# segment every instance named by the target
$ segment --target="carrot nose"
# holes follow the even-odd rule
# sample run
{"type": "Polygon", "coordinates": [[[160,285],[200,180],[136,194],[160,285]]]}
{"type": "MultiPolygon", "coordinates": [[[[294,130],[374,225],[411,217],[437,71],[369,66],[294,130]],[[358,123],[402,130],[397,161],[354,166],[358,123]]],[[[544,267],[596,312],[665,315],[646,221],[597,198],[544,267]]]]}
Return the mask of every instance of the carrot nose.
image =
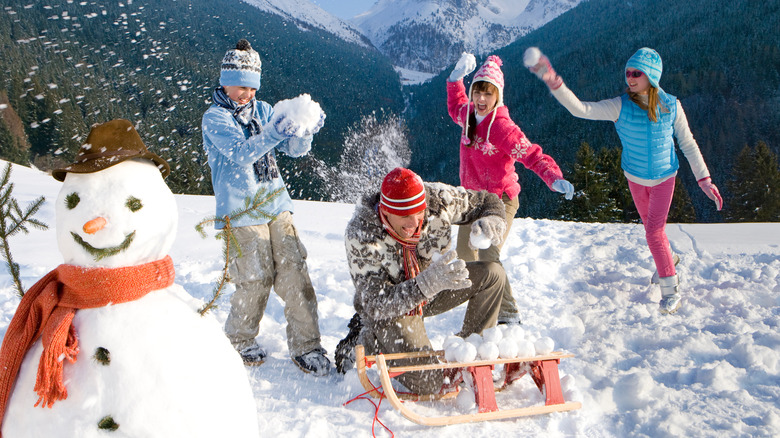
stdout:
{"type": "Polygon", "coordinates": [[[93,234],[99,231],[104,228],[107,223],[106,219],[102,217],[97,217],[85,223],[83,227],[83,231],[88,234],[93,234]]]}

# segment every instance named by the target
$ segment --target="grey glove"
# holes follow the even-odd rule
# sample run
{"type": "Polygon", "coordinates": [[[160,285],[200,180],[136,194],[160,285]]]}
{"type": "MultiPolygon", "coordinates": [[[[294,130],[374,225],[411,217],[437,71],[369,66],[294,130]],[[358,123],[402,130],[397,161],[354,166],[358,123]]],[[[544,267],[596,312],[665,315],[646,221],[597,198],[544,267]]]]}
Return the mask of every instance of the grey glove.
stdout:
{"type": "Polygon", "coordinates": [[[458,81],[462,79],[467,75],[472,72],[476,69],[476,60],[473,54],[468,53],[464,52],[459,60],[456,64],[451,73],[448,79],[449,82],[454,82],[458,81]]]}
{"type": "Polygon", "coordinates": [[[417,284],[420,290],[426,298],[431,299],[440,292],[444,290],[453,290],[469,288],[472,284],[468,277],[469,273],[466,267],[466,262],[461,259],[458,259],[455,250],[450,250],[442,256],[439,260],[435,261],[428,267],[419,273],[415,278],[417,284]]]}
{"type": "Polygon", "coordinates": [[[486,243],[497,246],[501,244],[506,228],[506,222],[504,218],[494,215],[483,217],[472,223],[469,245],[473,249],[485,249],[490,246],[486,243]]]}

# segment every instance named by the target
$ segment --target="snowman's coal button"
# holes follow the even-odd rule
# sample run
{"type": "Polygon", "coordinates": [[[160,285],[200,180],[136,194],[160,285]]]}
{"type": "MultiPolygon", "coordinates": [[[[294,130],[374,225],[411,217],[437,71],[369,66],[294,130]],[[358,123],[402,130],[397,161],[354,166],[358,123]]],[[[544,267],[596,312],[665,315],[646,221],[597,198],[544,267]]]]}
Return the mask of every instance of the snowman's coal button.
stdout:
{"type": "Polygon", "coordinates": [[[98,428],[102,430],[115,431],[119,428],[119,424],[116,423],[112,417],[112,416],[108,415],[101,419],[98,423],[98,428]]]}
{"type": "Polygon", "coordinates": [[[93,358],[99,363],[106,366],[110,364],[111,359],[109,350],[103,347],[98,347],[95,352],[93,358]]]}

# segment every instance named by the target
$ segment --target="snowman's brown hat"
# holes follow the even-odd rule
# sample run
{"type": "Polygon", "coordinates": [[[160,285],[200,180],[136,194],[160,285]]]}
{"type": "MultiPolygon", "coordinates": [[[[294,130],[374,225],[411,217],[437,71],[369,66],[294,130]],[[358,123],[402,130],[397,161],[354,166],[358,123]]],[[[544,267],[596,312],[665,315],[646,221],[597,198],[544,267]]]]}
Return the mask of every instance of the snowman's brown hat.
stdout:
{"type": "Polygon", "coordinates": [[[126,160],[136,158],[148,159],[154,162],[161,172],[164,178],[170,174],[170,166],[165,160],[147,149],[138,133],[130,121],[123,119],[116,119],[111,121],[93,126],[85,142],[81,147],[74,163],[66,167],[53,170],[51,175],[59,181],[64,181],[67,172],[78,173],[94,173],[108,168],[126,160]]]}

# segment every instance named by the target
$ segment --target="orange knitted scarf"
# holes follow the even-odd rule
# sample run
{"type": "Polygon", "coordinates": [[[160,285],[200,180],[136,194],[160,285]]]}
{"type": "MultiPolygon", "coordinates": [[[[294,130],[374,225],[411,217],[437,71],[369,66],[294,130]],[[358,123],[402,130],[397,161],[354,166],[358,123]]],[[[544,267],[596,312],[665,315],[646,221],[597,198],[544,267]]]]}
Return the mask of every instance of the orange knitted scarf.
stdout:
{"type": "Polygon", "coordinates": [[[152,291],[164,288],[173,284],[175,274],[172,259],[168,256],[160,260],[136,266],[113,268],[88,268],[62,264],[41,279],[25,293],[6,331],[0,351],[0,423],[1,426],[7,404],[26,352],[41,336],[44,348],[39,363],[38,373],[34,390],[40,396],[37,405],[51,407],[55,401],[67,399],[67,392],[63,380],[63,367],[65,359],[74,363],[79,350],[78,339],[72,323],[77,309],[95,308],[137,300],[152,291]]]}

